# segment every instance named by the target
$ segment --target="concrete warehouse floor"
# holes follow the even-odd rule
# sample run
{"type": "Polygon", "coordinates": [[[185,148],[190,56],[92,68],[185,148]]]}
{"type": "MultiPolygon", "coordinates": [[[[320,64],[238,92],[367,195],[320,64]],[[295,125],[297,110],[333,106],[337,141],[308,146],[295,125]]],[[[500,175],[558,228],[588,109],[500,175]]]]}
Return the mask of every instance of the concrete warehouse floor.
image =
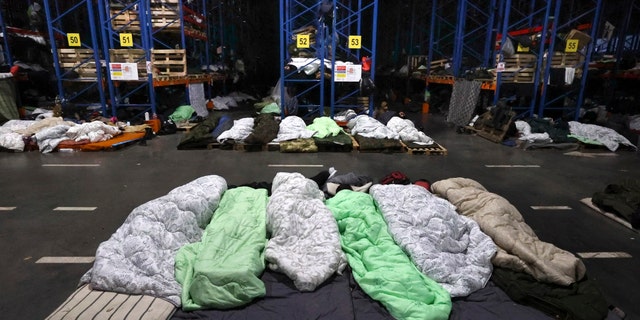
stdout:
{"type": "Polygon", "coordinates": [[[477,180],[489,190],[504,197],[520,210],[526,221],[542,240],[574,253],[595,252],[624,252],[632,257],[584,259],[590,277],[598,282],[610,303],[619,307],[632,319],[640,319],[640,276],[640,235],[597,213],[579,202],[609,184],[627,177],[640,178],[639,153],[626,150],[610,153],[603,149],[585,149],[584,152],[596,152],[602,156],[580,157],[565,155],[565,151],[549,149],[527,151],[494,143],[478,136],[456,133],[454,129],[446,125],[441,115],[424,115],[425,132],[448,150],[447,156],[369,153],[336,153],[290,154],[275,152],[246,152],[216,149],[180,151],[175,148],[184,133],[156,137],[144,146],[137,144],[111,152],[86,152],[41,154],[37,152],[13,153],[0,153],[0,170],[2,174],[0,212],[0,319],[43,319],[65,300],[75,289],[82,274],[90,268],[91,263],[36,263],[41,257],[93,257],[99,244],[108,238],[121,224],[133,208],[147,201],[164,195],[172,189],[203,175],[218,174],[227,179],[228,184],[241,184],[256,181],[271,181],[278,171],[296,171],[309,176],[333,166],[341,173],[354,172],[368,175],[377,180],[394,170],[401,170],[413,180],[424,178],[434,181],[452,177],[465,177],[477,180]],[[91,211],[53,211],[62,206],[71,207],[96,207],[91,211]],[[568,206],[563,210],[534,210],[531,206],[568,206]],[[491,165],[513,165],[508,167],[491,165]]]}

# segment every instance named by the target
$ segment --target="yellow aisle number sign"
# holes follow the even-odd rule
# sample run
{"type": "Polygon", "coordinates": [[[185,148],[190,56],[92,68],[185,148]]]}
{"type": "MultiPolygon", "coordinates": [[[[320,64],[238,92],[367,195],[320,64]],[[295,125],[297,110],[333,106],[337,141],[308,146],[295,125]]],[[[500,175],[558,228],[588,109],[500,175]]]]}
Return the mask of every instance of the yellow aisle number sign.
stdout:
{"type": "Polygon", "coordinates": [[[518,44],[517,47],[517,52],[529,52],[529,47],[525,47],[520,44],[518,44]]]}
{"type": "Polygon", "coordinates": [[[71,47],[77,47],[81,46],[80,35],[79,33],[67,33],[67,35],[68,45],[71,47]]]}
{"type": "Polygon", "coordinates": [[[297,34],[297,39],[296,43],[297,48],[309,48],[310,46],[310,37],[308,34],[304,35],[305,34],[299,34],[298,36],[297,34]]]}
{"type": "Polygon", "coordinates": [[[348,48],[351,49],[361,49],[362,44],[361,43],[361,36],[359,35],[350,35],[348,38],[348,48]]]}
{"type": "Polygon", "coordinates": [[[133,45],[132,33],[121,33],[119,34],[120,40],[120,46],[125,47],[132,47],[133,45]]]}
{"type": "Polygon", "coordinates": [[[568,39],[566,43],[565,52],[577,52],[579,43],[579,40],[577,39],[568,39]]]}

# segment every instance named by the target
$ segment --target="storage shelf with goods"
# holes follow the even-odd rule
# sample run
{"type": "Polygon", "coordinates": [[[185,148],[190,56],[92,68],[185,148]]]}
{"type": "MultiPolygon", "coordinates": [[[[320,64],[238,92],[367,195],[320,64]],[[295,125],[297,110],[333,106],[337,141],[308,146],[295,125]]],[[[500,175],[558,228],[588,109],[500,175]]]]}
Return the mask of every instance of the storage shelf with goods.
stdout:
{"type": "Polygon", "coordinates": [[[103,115],[107,114],[106,94],[102,83],[103,71],[101,67],[101,53],[99,49],[99,35],[95,22],[97,18],[95,1],[83,0],[68,1],[48,0],[43,1],[50,46],[53,53],[53,59],[58,95],[63,107],[72,104],[77,107],[98,107],[103,115]]]}
{"type": "Polygon", "coordinates": [[[341,110],[352,109],[359,113],[373,114],[373,97],[372,86],[375,76],[378,6],[378,1],[366,1],[280,0],[280,69],[279,94],[282,116],[295,115],[306,117],[317,115],[327,115],[332,117],[341,110]]]}
{"type": "Polygon", "coordinates": [[[150,1],[136,1],[112,0],[103,2],[99,9],[103,52],[107,69],[106,77],[114,116],[123,110],[137,119],[148,112],[154,116],[158,114],[157,89],[169,86],[180,86],[184,88],[184,103],[189,104],[189,85],[211,82],[214,77],[210,74],[205,74],[200,67],[209,60],[208,27],[206,15],[207,9],[207,1],[158,0],[150,1]]]}
{"type": "Polygon", "coordinates": [[[584,97],[588,70],[587,65],[593,51],[594,38],[598,29],[598,23],[603,1],[599,0],[585,1],[578,4],[574,2],[563,2],[559,0],[542,0],[532,1],[523,8],[514,7],[512,0],[501,0],[503,5],[501,12],[502,20],[496,43],[498,50],[498,57],[496,61],[496,93],[494,97],[494,103],[515,91],[519,91],[518,117],[535,116],[541,117],[546,116],[572,118],[577,120],[584,97]],[[517,62],[517,74],[514,79],[513,69],[505,67],[523,56],[536,57],[526,65],[534,66],[529,69],[523,68],[522,63],[517,62]],[[505,91],[503,86],[514,82],[523,82],[532,84],[517,90],[505,91]],[[563,81],[556,80],[562,71],[563,81]]]}

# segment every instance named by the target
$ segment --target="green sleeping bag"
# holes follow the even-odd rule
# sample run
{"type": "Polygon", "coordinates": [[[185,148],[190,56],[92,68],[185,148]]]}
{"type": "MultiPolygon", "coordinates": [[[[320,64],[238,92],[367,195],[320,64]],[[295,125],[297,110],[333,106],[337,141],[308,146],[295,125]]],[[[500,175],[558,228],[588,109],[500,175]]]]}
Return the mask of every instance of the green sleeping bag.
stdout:
{"type": "Polygon", "coordinates": [[[388,231],[386,223],[369,194],[347,190],[343,190],[325,202],[327,206],[332,212],[338,223],[342,247],[347,256],[348,262],[353,271],[353,275],[356,281],[370,297],[380,302],[385,306],[392,316],[398,319],[448,319],[452,306],[450,297],[447,291],[436,282],[420,272],[398,245],[397,246],[388,231]]]}
{"type": "Polygon", "coordinates": [[[188,311],[211,308],[220,309],[233,308],[247,304],[254,299],[265,295],[265,285],[259,278],[265,268],[264,249],[266,242],[266,206],[268,201],[267,190],[239,187],[225,192],[200,242],[185,245],[178,252],[176,258],[175,273],[177,281],[182,285],[181,301],[183,310],[188,311]]]}

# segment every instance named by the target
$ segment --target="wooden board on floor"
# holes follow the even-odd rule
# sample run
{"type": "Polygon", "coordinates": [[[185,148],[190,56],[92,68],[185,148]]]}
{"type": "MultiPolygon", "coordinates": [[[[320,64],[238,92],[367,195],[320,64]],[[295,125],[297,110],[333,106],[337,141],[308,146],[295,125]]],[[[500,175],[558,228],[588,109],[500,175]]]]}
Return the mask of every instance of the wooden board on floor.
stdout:
{"type": "Polygon", "coordinates": [[[191,129],[197,125],[197,123],[188,123],[188,122],[186,123],[176,124],[176,126],[177,130],[189,132],[191,129]]]}
{"type": "Polygon", "coordinates": [[[70,295],[67,300],[48,316],[45,320],[88,319],[122,319],[137,320],[146,319],[150,320],[161,319],[169,319],[176,309],[174,305],[167,301],[159,298],[145,295],[133,295],[94,290],[90,289],[89,285],[83,285],[70,295]]]}
{"type": "Polygon", "coordinates": [[[510,111],[506,116],[510,119],[504,123],[500,128],[495,128],[490,125],[493,120],[493,117],[489,111],[483,114],[478,118],[473,126],[466,126],[465,129],[475,133],[480,136],[496,143],[501,143],[504,139],[511,124],[513,122],[516,115],[514,111],[510,111]]]}
{"type": "Polygon", "coordinates": [[[613,213],[604,211],[592,203],[592,198],[588,197],[590,198],[584,198],[579,201],[597,212],[632,230],[638,232],[638,230],[634,229],[628,221],[613,213]]]}
{"type": "Polygon", "coordinates": [[[408,154],[415,155],[447,155],[448,153],[446,148],[435,142],[431,145],[423,146],[418,147],[405,145],[408,154]]]}
{"type": "Polygon", "coordinates": [[[246,144],[241,142],[237,142],[233,144],[233,150],[238,151],[252,152],[261,151],[267,151],[267,145],[263,144],[246,144]]]}

